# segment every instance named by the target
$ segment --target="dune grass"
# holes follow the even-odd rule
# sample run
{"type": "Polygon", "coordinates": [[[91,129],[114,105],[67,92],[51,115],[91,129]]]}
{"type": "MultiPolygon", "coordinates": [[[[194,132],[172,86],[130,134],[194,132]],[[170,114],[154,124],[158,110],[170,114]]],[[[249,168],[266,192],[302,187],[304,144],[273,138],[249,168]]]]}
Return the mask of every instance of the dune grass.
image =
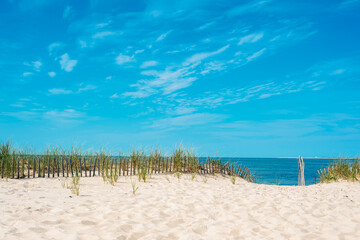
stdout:
{"type": "Polygon", "coordinates": [[[352,163],[347,160],[339,158],[331,163],[330,163],[328,167],[324,169],[318,171],[319,177],[320,175],[320,182],[322,183],[326,183],[334,181],[344,180],[351,181],[358,181],[360,178],[360,159],[355,159],[352,163]]]}
{"type": "Polygon", "coordinates": [[[219,159],[196,157],[195,151],[179,146],[175,147],[167,157],[164,153],[158,149],[154,149],[148,152],[141,148],[132,150],[128,156],[120,156],[116,157],[104,149],[97,152],[82,152],[82,148],[72,147],[68,150],[65,150],[60,147],[48,148],[41,152],[32,151],[30,148],[20,149],[16,148],[9,140],[0,144],[0,170],[1,178],[15,178],[15,179],[40,177],[44,178],[57,177],[76,177],[101,176],[104,182],[113,185],[117,182],[120,175],[127,176],[132,176],[137,175],[139,180],[146,182],[154,174],[173,174],[180,180],[181,174],[190,174],[193,181],[197,175],[204,176],[209,174],[234,175],[252,182],[256,181],[249,169],[242,165],[237,167],[219,159]]]}

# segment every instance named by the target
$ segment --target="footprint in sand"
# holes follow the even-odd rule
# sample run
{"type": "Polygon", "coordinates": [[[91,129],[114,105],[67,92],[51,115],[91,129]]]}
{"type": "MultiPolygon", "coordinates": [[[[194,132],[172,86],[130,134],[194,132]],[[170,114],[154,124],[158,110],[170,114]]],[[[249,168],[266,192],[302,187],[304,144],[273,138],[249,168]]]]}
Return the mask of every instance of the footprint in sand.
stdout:
{"type": "Polygon", "coordinates": [[[97,223],[93,221],[87,220],[83,220],[82,219],[81,224],[90,226],[97,225],[97,223]]]}
{"type": "Polygon", "coordinates": [[[38,233],[44,233],[48,231],[47,229],[40,227],[31,227],[33,228],[28,228],[32,231],[38,233]]]}
{"type": "Polygon", "coordinates": [[[204,234],[207,230],[207,226],[203,225],[199,225],[201,226],[198,226],[192,229],[193,231],[194,232],[201,235],[202,234],[204,234]]]}

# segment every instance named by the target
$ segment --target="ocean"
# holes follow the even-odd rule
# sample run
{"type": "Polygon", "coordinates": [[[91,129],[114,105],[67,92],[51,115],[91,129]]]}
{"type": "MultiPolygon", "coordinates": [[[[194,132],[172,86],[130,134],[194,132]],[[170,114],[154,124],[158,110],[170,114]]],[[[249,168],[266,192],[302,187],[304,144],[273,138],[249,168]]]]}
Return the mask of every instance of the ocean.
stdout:
{"type": "MultiPolygon", "coordinates": [[[[298,181],[298,163],[296,158],[221,158],[221,160],[225,162],[228,161],[232,163],[240,163],[248,167],[255,176],[258,183],[266,184],[289,185],[297,185],[298,181]]],[[[304,158],[305,168],[305,184],[310,185],[315,183],[315,176],[317,181],[319,181],[318,169],[322,169],[327,167],[329,163],[333,162],[336,159],[314,158],[304,158]]]]}

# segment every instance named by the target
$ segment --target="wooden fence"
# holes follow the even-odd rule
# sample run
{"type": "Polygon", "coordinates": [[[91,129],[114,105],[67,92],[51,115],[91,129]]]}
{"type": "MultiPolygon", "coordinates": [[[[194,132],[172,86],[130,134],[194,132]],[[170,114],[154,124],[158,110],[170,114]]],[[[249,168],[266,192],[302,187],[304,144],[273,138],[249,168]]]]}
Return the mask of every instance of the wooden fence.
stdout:
{"type": "Polygon", "coordinates": [[[179,172],[184,173],[211,174],[219,174],[233,176],[238,176],[254,183],[255,179],[248,168],[241,164],[220,161],[209,158],[205,159],[195,158],[188,158],[178,159],[171,157],[162,157],[157,159],[146,157],[139,159],[133,159],[129,157],[115,157],[105,156],[101,157],[87,156],[64,156],[60,157],[42,156],[33,156],[9,155],[8,157],[0,156],[1,178],[10,178],[14,179],[31,178],[43,178],[72,177],[77,176],[82,177],[107,176],[110,174],[116,174],[119,176],[127,176],[136,175],[145,170],[149,174],[163,174],[179,172]]]}

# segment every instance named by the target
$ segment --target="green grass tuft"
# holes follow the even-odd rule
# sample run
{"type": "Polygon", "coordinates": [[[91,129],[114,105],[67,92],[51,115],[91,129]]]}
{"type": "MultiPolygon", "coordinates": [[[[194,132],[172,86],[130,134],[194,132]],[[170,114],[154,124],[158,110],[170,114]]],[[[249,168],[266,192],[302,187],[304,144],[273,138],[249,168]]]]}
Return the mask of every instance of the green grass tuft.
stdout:
{"type": "Polygon", "coordinates": [[[324,169],[319,170],[318,173],[320,177],[320,182],[322,183],[326,183],[334,181],[342,180],[353,181],[358,181],[360,178],[360,163],[359,159],[355,159],[352,163],[346,160],[339,158],[339,159],[330,163],[328,167],[324,169]]]}

